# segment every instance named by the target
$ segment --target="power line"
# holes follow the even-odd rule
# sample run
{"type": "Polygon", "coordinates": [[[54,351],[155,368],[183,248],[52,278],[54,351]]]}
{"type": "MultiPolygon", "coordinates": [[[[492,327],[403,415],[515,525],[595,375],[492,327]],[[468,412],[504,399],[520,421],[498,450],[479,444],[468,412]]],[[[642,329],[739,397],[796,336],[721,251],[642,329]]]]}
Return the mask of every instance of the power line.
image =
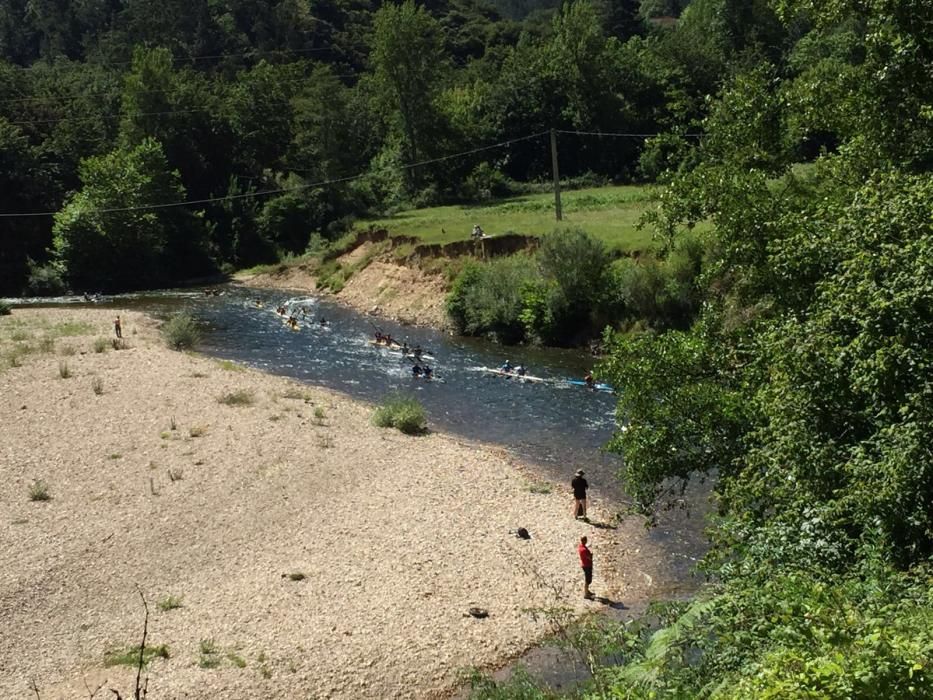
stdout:
{"type": "MultiPolygon", "coordinates": [[[[667,132],[655,133],[629,133],[609,132],[593,131],[563,130],[557,129],[554,133],[561,134],[587,136],[610,137],[633,138],[650,138],[658,136],[667,132]]],[[[684,137],[698,138],[704,135],[700,133],[681,134],[684,137]]]]}
{"type": "MultiPolygon", "coordinates": [[[[233,195],[136,206],[87,210],[84,212],[100,214],[161,209],[182,206],[205,204],[298,191],[348,182],[365,177],[365,172],[350,176],[331,179],[290,187],[270,189],[233,195]]],[[[540,132],[448,155],[407,164],[402,164],[402,168],[409,169],[466,156],[543,136],[549,132],[540,132]]],[[[43,212],[0,213],[0,218],[20,218],[54,216],[58,211],[47,211],[43,212]]]]}
{"type": "MultiPolygon", "coordinates": [[[[331,46],[327,47],[318,47],[302,49],[277,49],[266,51],[249,51],[237,53],[191,56],[172,56],[172,64],[207,60],[214,60],[228,58],[255,58],[265,56],[314,53],[330,51],[337,51],[338,47],[331,46]]],[[[97,67],[120,66],[132,65],[132,60],[125,61],[105,61],[101,62],[91,61],[84,61],[83,64],[97,67]]],[[[28,66],[11,65],[7,67],[15,70],[28,71],[33,69],[37,66],[42,67],[54,67],[55,64],[38,61],[28,66]]],[[[355,47],[365,47],[365,44],[356,44],[355,47]]]]}

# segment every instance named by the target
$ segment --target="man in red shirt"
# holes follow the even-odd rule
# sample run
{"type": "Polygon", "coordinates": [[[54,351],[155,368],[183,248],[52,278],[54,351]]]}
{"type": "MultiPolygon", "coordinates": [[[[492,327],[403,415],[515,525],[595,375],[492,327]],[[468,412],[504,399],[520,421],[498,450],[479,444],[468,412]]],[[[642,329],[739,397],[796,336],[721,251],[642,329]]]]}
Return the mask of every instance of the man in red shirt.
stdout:
{"type": "Polygon", "coordinates": [[[581,561],[581,565],[584,575],[584,597],[587,599],[592,599],[594,595],[590,592],[589,587],[592,581],[593,563],[591,550],[587,547],[587,536],[582,536],[577,549],[581,561]]]}

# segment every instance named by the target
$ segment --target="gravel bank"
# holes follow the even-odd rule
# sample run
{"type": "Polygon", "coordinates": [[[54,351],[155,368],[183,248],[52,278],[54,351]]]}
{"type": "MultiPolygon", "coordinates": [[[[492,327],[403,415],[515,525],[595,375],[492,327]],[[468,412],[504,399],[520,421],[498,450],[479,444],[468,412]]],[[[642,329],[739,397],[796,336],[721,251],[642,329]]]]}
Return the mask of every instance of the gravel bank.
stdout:
{"type": "MultiPolygon", "coordinates": [[[[412,438],[370,424],[371,407],[319,389],[162,347],[153,321],[137,313],[122,313],[128,349],[94,352],[94,340],[112,337],[112,311],[33,309],[0,318],[0,698],[33,698],[29,685],[34,679],[44,699],[86,697],[85,682],[132,692],[133,669],[104,666],[107,650],[138,644],[144,616],[137,585],[150,604],[150,643],[167,645],[169,656],[150,665],[149,698],[361,697],[437,697],[450,694],[467,666],[493,667],[521,652],[549,631],[526,610],[560,601],[583,612],[599,606],[581,599],[576,540],[589,533],[597,563],[596,593],[631,599],[645,592],[616,572],[624,545],[611,530],[595,530],[572,519],[565,485],[541,494],[528,488],[540,478],[499,451],[440,434],[412,438]],[[47,483],[51,500],[31,502],[28,491],[37,478],[47,483]],[[248,405],[224,405],[218,399],[236,391],[252,398],[248,405]],[[486,620],[465,615],[471,605],[490,611],[486,620]],[[530,542],[509,533],[520,525],[532,531],[530,542]],[[170,595],[182,606],[162,610],[170,595]]],[[[598,501],[592,514],[605,520],[598,501]]]]}

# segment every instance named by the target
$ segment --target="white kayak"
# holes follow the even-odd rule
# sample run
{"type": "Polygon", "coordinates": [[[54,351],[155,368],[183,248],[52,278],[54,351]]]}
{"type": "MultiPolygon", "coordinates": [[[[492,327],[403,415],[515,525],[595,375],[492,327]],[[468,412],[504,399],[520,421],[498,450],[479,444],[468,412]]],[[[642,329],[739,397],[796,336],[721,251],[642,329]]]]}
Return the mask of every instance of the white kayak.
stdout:
{"type": "Polygon", "coordinates": [[[369,340],[368,344],[374,347],[382,349],[408,357],[413,359],[417,359],[434,361],[435,358],[433,354],[426,352],[422,352],[417,357],[409,347],[407,352],[404,351],[401,345],[394,344],[390,346],[373,340],[369,340]]]}
{"type": "Polygon", "coordinates": [[[526,375],[520,375],[514,371],[506,371],[499,368],[493,368],[483,367],[482,370],[488,373],[523,382],[538,383],[547,383],[549,380],[545,378],[524,374],[526,375]]]}

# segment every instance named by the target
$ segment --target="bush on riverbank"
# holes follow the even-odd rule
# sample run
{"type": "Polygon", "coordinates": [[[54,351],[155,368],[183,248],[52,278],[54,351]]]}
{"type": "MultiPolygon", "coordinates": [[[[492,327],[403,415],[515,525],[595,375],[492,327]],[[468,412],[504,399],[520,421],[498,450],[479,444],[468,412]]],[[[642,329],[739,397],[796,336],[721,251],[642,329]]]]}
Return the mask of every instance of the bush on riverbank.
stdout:
{"type": "Polygon", "coordinates": [[[373,423],[379,427],[393,427],[408,435],[417,435],[427,432],[427,420],[424,408],[416,398],[399,394],[393,394],[386,398],[383,403],[375,412],[373,416],[373,423]]]}
{"type": "Polygon", "coordinates": [[[525,255],[516,256],[495,259],[487,263],[469,263],[459,274],[447,299],[447,312],[458,331],[468,335],[491,335],[500,342],[509,343],[521,342],[526,336],[521,317],[525,289],[536,282],[538,275],[533,259],[525,255]]]}
{"type": "Polygon", "coordinates": [[[180,313],[173,316],[162,326],[161,331],[163,337],[170,348],[177,350],[191,349],[200,341],[201,333],[194,319],[186,314],[180,313]]]}
{"type": "Polygon", "coordinates": [[[700,239],[686,237],[665,257],[624,258],[613,262],[605,244],[581,229],[564,229],[545,236],[534,257],[519,255],[466,265],[455,280],[447,300],[447,312],[456,329],[465,335],[486,335],[504,343],[536,342],[551,345],[576,345],[600,334],[606,326],[621,327],[638,323],[657,330],[687,327],[695,317],[702,297],[697,283],[707,248],[700,239]]]}
{"type": "Polygon", "coordinates": [[[11,314],[11,306],[8,302],[0,301],[0,316],[9,315],[11,314]]]}

